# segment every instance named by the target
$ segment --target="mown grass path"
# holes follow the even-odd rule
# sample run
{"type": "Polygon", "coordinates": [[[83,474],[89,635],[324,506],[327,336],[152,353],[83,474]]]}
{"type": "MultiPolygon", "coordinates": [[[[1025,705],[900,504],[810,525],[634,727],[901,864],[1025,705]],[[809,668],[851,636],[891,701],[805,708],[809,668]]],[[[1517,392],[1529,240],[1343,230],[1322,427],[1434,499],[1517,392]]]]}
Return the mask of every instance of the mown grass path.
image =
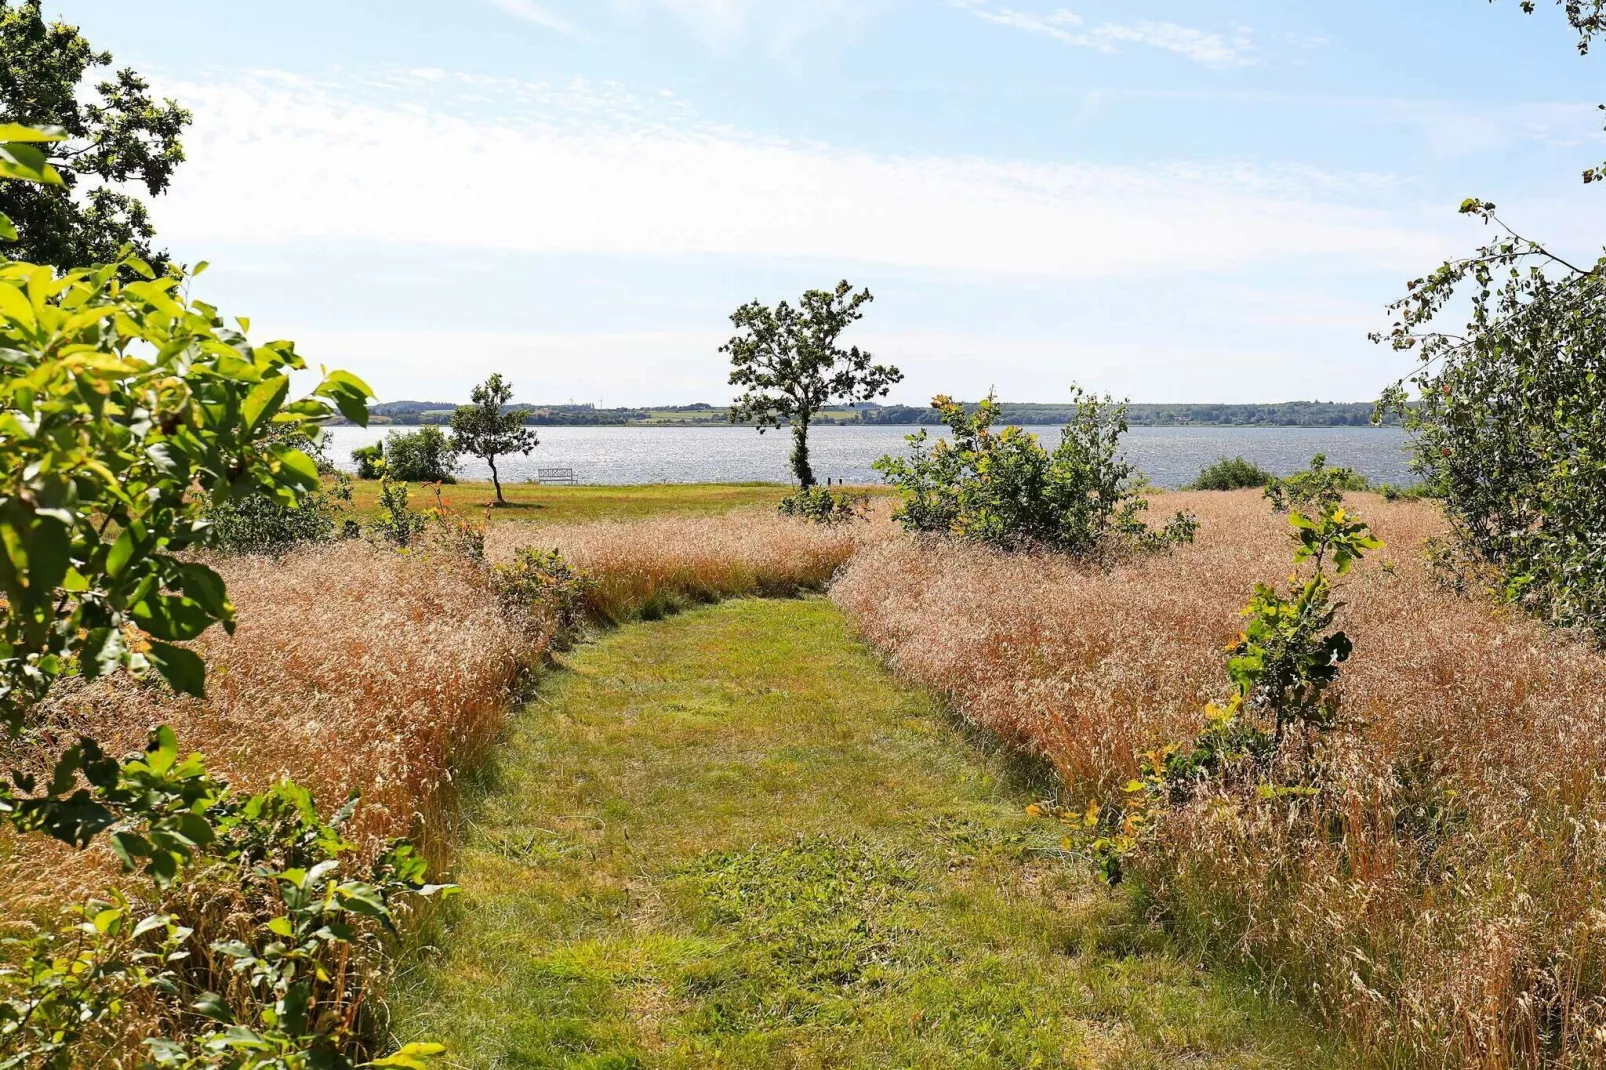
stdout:
{"type": "Polygon", "coordinates": [[[1123,903],[1054,856],[1052,832],[1022,814],[1035,786],[1002,755],[988,756],[921,693],[898,684],[850,634],[826,600],[733,602],[619,630],[571,655],[522,715],[468,810],[471,830],[456,869],[464,893],[441,928],[437,950],[411,965],[394,1010],[403,1036],[445,1040],[456,1064],[489,1067],[972,1067],[1153,1066],[1310,1067],[1331,1064],[1307,1032],[1241,990],[1171,957],[1123,903]]]}

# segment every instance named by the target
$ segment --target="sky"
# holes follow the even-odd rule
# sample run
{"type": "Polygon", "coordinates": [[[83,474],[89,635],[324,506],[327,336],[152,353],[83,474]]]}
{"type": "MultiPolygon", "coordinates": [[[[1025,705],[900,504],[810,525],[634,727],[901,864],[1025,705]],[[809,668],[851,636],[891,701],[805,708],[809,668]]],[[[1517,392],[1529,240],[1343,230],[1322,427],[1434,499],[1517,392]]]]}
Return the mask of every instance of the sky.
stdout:
{"type": "Polygon", "coordinates": [[[492,370],[511,377],[523,402],[624,405],[726,401],[728,315],[747,300],[778,301],[846,278],[876,298],[845,338],[906,373],[888,401],[922,405],[934,394],[1062,401],[1071,383],[1141,402],[1366,400],[1410,370],[1409,358],[1368,342],[1407,281],[1479,243],[1485,232],[1455,209],[1469,195],[1496,201],[1512,225],[1587,258],[1606,229],[1606,191],[1581,186],[1579,172],[1605,158],[1606,54],[1580,57],[1558,9],[1523,16],[1514,0],[600,0],[278,0],[270,5],[191,0],[58,0],[49,9],[195,112],[184,166],[152,208],[160,243],[183,262],[209,261],[194,293],[252,321],[253,336],[294,339],[311,361],[364,375],[381,399],[459,401],[492,370]]]}

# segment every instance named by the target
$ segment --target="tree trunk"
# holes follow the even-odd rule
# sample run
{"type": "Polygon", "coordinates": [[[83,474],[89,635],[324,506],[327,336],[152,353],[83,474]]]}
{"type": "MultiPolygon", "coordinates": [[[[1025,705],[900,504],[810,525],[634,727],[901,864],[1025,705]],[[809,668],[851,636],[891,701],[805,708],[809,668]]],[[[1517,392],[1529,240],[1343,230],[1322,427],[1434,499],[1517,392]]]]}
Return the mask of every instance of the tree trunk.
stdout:
{"type": "Polygon", "coordinates": [[[500,483],[494,457],[488,457],[487,462],[490,468],[496,493],[496,498],[498,503],[505,504],[505,500],[500,483]]]}
{"type": "Polygon", "coordinates": [[[807,414],[801,416],[793,425],[794,445],[790,460],[794,475],[802,489],[806,490],[814,485],[815,479],[809,460],[807,437],[809,422],[807,414]]]}

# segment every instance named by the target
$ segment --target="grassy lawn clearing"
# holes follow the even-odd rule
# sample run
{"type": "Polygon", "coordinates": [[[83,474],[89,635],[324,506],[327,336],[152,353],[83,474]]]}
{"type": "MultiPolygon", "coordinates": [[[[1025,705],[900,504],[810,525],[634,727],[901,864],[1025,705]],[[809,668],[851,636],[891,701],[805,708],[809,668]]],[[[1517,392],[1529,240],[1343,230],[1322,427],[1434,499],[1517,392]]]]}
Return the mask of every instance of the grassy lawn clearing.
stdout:
{"type": "Polygon", "coordinates": [[[467,833],[455,876],[465,888],[434,937],[439,948],[408,964],[393,1009],[403,1037],[444,1039],[455,1063],[480,1067],[999,1067],[1319,1067],[1337,1065],[1309,1031],[1237,986],[1176,959],[1129,905],[1057,857],[1052,832],[1021,811],[1048,790],[1039,772],[977,746],[923,694],[897,683],[856,640],[826,600],[746,600],[623,628],[572,654],[521,716],[469,803],[467,833]]]}
{"type": "MultiPolygon", "coordinates": [[[[546,485],[503,481],[503,490],[508,502],[494,511],[496,521],[582,522],[600,519],[629,519],[667,513],[698,515],[719,514],[744,506],[774,507],[791,488],[780,484],[656,484],[625,486],[599,485],[546,485]]],[[[496,500],[490,481],[464,481],[443,487],[445,498],[459,511],[470,512],[496,500]]],[[[355,480],[352,508],[360,518],[370,519],[377,515],[377,499],[380,485],[378,480],[355,480]]],[[[412,504],[421,508],[434,502],[429,486],[413,485],[412,504]]]]}

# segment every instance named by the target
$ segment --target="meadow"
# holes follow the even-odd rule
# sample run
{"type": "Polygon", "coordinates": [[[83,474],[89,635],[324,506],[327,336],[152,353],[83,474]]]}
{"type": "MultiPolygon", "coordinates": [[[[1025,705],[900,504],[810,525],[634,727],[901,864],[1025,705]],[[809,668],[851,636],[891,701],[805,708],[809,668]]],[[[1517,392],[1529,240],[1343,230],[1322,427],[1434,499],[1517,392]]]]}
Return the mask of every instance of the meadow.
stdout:
{"type": "MultiPolygon", "coordinates": [[[[1436,505],[1350,495],[1388,546],[1343,581],[1341,623],[1356,646],[1340,677],[1340,729],[1308,742],[1320,789],[1291,799],[1208,792],[1159,825],[1156,841],[1138,855],[1137,878],[1167,928],[1214,959],[1244,962],[1353,1039],[1362,1055],[1388,1066],[1598,1065],[1606,1055],[1606,953],[1598,893],[1605,859],[1606,659],[1596,647],[1493,604],[1481,591],[1459,592],[1428,561],[1426,541],[1444,530],[1436,505]]],[[[1071,807],[1119,797],[1143,754],[1199,734],[1205,705],[1226,696],[1225,654],[1243,627],[1237,612],[1253,582],[1275,583],[1290,571],[1287,526],[1254,491],[1166,495],[1164,505],[1192,509],[1202,522],[1195,544],[1101,570],[1049,558],[998,555],[966,547],[891,542],[858,557],[833,587],[833,597],[896,670],[937,690],[969,718],[1054,763],[1071,807]]]]}
{"type": "MultiPolygon", "coordinates": [[[[763,1065],[792,1052],[794,1065],[854,1065],[921,1056],[1005,1067],[1035,1054],[1063,1065],[1301,1065],[1316,1057],[1289,1007],[1344,1044],[1321,1059],[1399,1067],[1582,1065],[1600,1062],[1606,1029],[1606,928],[1598,905],[1606,829],[1606,655],[1448,581],[1425,551],[1444,526],[1436,504],[1350,495],[1387,545],[1341,581],[1342,623],[1356,644],[1340,681],[1341,729],[1308,742],[1322,790],[1289,800],[1207,793],[1168,817],[1114,892],[1097,886],[1074,833],[1023,811],[1035,798],[1074,808],[1118,796],[1145,752],[1198,735],[1205,705],[1226,692],[1225,657],[1251,586],[1289,572],[1288,528],[1255,491],[1163,494],[1156,510],[1190,509],[1201,521],[1194,544],[1099,565],[899,535],[882,502],[867,521],[828,527],[777,517],[764,487],[539,488],[542,523],[516,508],[495,511],[480,564],[440,547],[401,553],[360,540],[216,561],[241,612],[238,634],[198,640],[215,672],[205,701],[125,680],[70,683],[49,701],[38,731],[4,757],[34,769],[80,731],[130,750],[160,721],[242,789],[294,776],[330,805],[360,790],[357,832],[368,843],[411,834],[474,895],[496,892],[496,911],[474,922],[430,920],[407,957],[394,1031],[407,1038],[434,1021],[459,1045],[477,1020],[539,1065],[572,1066],[615,1048],[646,1065],[763,1065]],[[910,1016],[957,1015],[945,1049],[874,1015],[859,984],[808,988],[788,971],[823,968],[790,945],[730,957],[746,932],[716,926],[717,902],[781,865],[816,866],[815,851],[872,855],[918,875],[919,897],[885,915],[893,956],[875,970],[910,1016]],[[580,647],[542,604],[510,605],[494,578],[524,548],[555,550],[589,575],[580,647]],[[636,625],[724,599],[775,599],[825,591],[800,614],[752,608],[636,625]],[[947,956],[1000,1004],[959,1001],[919,964],[947,956]],[[513,992],[486,963],[523,940],[531,957],[517,976],[568,980],[513,992]],[[1043,767],[1048,776],[1010,780],[975,746],[991,739],[1043,767]],[[529,1032],[557,1001],[593,1043],[566,1050],[562,1036],[529,1032]],[[671,909],[606,905],[658,881],[671,909]],[[982,867],[992,884],[949,887],[948,864],[982,867]],[[640,1033],[621,994],[651,1000],[653,1032],[640,1033]],[[950,842],[952,807],[970,814],[962,833],[1009,850],[950,842]],[[743,853],[746,841],[776,845],[798,834],[801,854],[743,853]],[[740,1009],[752,1031],[722,1032],[708,1017],[740,1009]],[[796,1022],[764,1001],[783,997],[814,1007],[796,1022]],[[841,738],[840,770],[809,740],[841,738]],[[506,884],[529,880],[537,898],[515,903],[506,884]],[[968,1028],[993,1032],[997,1045],[973,1049],[968,1028]],[[756,773],[730,757],[747,741],[756,773]],[[979,734],[956,737],[946,709],[979,734]]],[[[0,920],[13,929],[118,878],[111,856],[0,837],[0,920]]]]}

